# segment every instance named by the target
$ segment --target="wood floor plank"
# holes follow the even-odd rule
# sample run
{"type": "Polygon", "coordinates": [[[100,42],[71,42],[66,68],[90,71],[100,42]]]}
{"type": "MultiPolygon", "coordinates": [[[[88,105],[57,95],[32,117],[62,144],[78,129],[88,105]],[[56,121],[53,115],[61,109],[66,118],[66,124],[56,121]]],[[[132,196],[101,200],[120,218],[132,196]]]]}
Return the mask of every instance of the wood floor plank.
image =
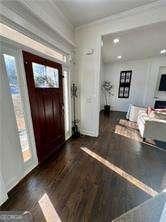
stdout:
{"type": "Polygon", "coordinates": [[[120,112],[111,112],[109,116],[105,116],[102,112],[100,116],[100,133],[98,138],[83,136],[78,139],[70,139],[63,147],[57,156],[53,156],[27,176],[9,193],[9,199],[1,208],[1,210],[29,210],[32,214],[35,221],[43,222],[47,221],[38,202],[44,195],[48,195],[49,202],[48,207],[51,202],[57,214],[62,222],[102,222],[109,222],[134,207],[140,204],[151,197],[151,196],[128,181],[126,179],[107,167],[101,162],[84,152],[80,147],[85,147],[117,167],[129,174],[156,191],[161,192],[166,186],[166,152],[153,146],[143,143],[135,125],[125,120],[125,114],[120,112]],[[121,131],[116,132],[118,124],[122,126],[121,131]]]}

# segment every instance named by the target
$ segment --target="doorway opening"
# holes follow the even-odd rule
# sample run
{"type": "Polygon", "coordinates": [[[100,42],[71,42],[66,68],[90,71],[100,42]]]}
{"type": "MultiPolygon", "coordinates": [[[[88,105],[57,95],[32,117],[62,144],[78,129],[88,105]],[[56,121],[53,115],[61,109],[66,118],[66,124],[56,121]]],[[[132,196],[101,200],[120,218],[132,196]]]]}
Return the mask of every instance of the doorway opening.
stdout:
{"type": "Polygon", "coordinates": [[[27,83],[30,104],[31,110],[32,120],[34,131],[38,159],[40,163],[47,159],[51,155],[55,152],[57,152],[65,142],[64,116],[63,90],[63,83],[62,66],[61,64],[27,52],[23,51],[23,55],[25,71],[27,83]]]}

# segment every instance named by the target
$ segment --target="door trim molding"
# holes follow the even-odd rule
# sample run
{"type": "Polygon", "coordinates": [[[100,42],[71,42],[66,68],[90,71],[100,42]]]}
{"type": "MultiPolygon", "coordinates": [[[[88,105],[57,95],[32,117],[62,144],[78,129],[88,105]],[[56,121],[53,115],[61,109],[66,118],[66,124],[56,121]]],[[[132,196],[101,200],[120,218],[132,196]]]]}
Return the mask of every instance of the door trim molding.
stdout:
{"type": "Polygon", "coordinates": [[[33,128],[32,121],[30,106],[28,92],[25,74],[24,65],[23,61],[22,50],[12,46],[5,43],[2,47],[2,53],[10,54],[11,55],[15,57],[17,73],[20,90],[20,93],[22,100],[23,109],[25,113],[24,117],[28,136],[28,140],[30,144],[30,148],[31,154],[32,155],[31,159],[25,162],[24,163],[24,175],[21,176],[24,176],[29,170],[27,169],[32,169],[38,164],[38,160],[36,150],[36,146],[35,141],[33,128]]]}

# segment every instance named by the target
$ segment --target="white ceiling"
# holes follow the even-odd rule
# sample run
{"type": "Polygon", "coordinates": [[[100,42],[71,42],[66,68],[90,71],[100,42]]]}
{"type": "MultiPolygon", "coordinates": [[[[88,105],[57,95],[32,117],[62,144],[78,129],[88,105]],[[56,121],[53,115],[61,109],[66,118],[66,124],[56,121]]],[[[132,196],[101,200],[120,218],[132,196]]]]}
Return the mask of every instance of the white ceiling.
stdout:
{"type": "Polygon", "coordinates": [[[155,24],[134,29],[128,31],[111,34],[104,36],[103,37],[102,58],[104,63],[108,63],[118,61],[117,56],[122,56],[122,59],[120,61],[143,59],[147,58],[152,57],[160,56],[160,50],[165,48],[166,50],[166,22],[161,22],[163,23],[157,23],[155,24]],[[119,38],[120,42],[118,44],[114,44],[112,40],[116,38],[119,38]]]}
{"type": "Polygon", "coordinates": [[[144,5],[155,1],[153,0],[53,0],[58,7],[74,26],[78,26],[89,23],[102,18],[128,10],[132,9],[136,7],[144,5]]]}

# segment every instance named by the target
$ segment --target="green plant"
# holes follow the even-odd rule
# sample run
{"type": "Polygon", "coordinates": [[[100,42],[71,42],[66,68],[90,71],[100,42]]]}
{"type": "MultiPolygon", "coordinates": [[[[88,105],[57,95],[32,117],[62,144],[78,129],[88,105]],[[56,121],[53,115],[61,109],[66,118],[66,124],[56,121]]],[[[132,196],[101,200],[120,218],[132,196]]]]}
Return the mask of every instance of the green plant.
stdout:
{"type": "Polygon", "coordinates": [[[105,100],[105,104],[108,105],[108,100],[111,95],[113,95],[112,92],[113,86],[110,81],[104,81],[102,85],[102,89],[104,96],[105,100]]]}

